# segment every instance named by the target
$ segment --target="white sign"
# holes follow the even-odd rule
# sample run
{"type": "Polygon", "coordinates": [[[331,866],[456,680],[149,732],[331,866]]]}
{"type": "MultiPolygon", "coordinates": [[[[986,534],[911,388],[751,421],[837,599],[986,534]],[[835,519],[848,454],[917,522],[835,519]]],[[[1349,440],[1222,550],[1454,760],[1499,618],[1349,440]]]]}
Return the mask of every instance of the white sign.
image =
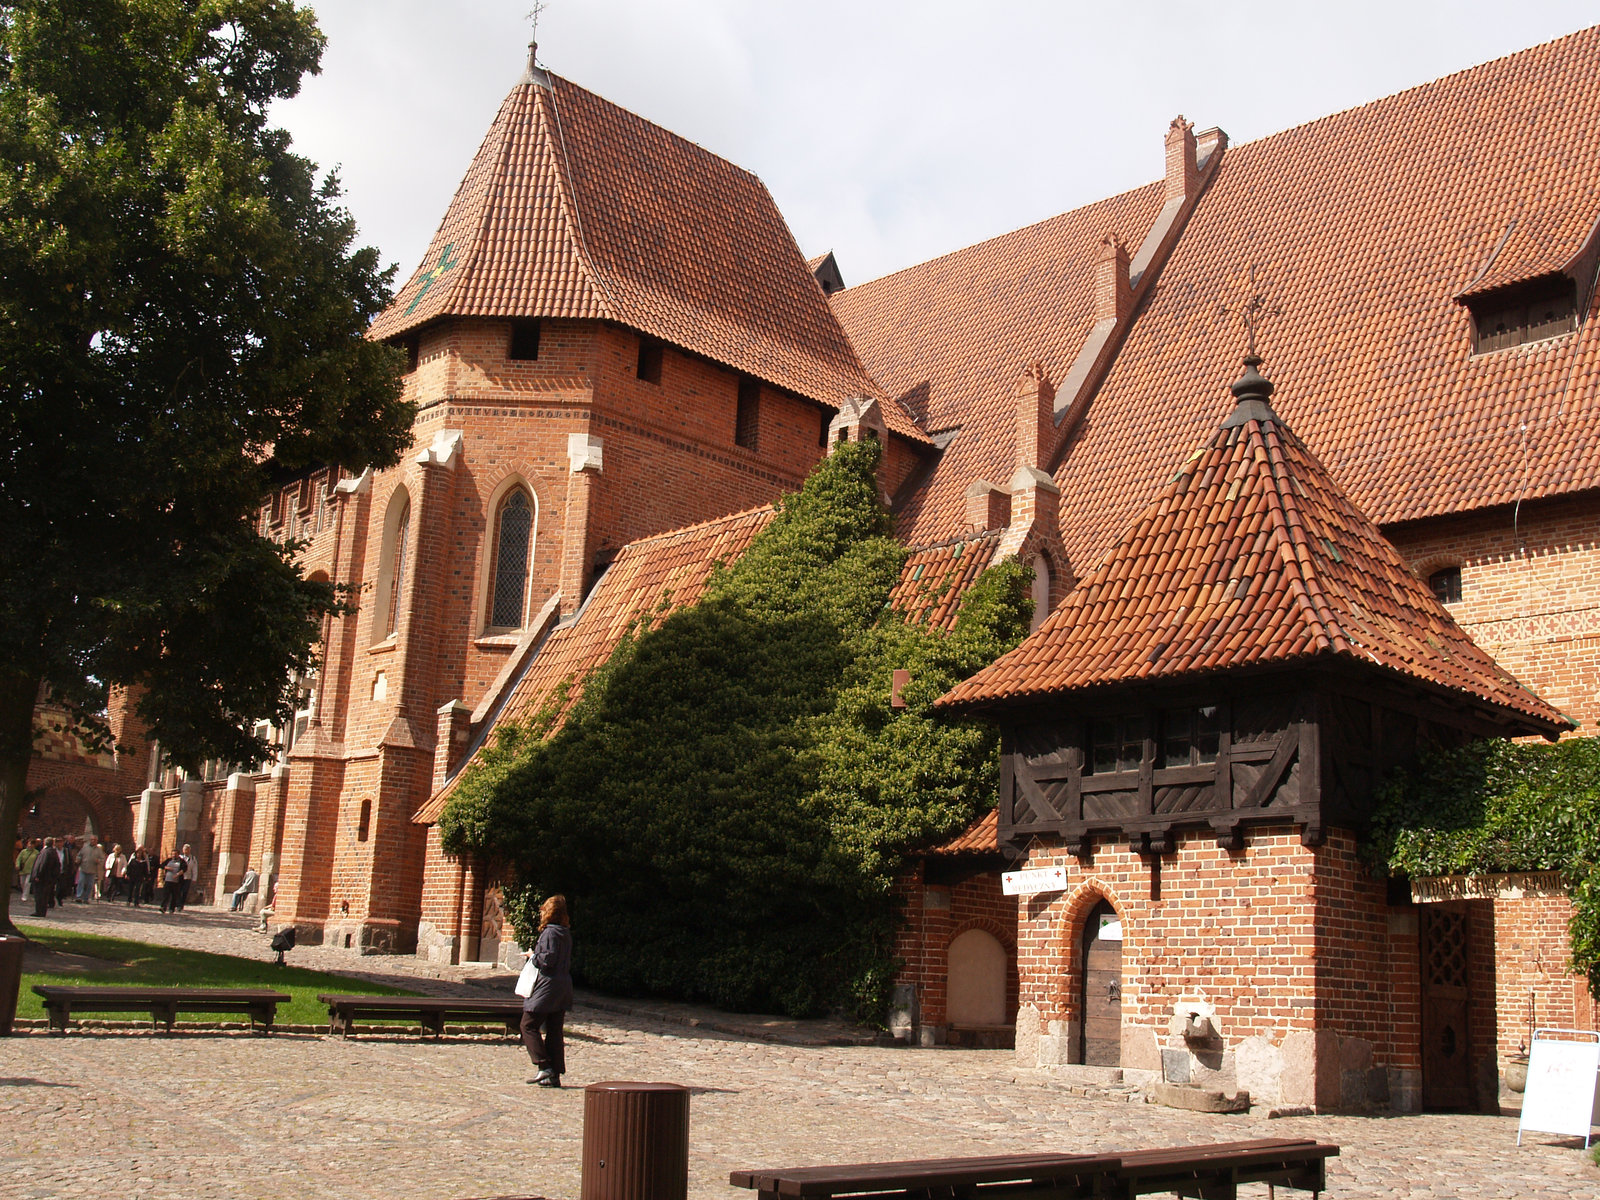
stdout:
{"type": "Polygon", "coordinates": [[[1588,1147],[1593,1120],[1600,1062],[1600,1032],[1541,1029],[1535,1031],[1530,1050],[1527,1080],[1519,1126],[1518,1145],[1525,1129],[1583,1137],[1588,1147]]]}
{"type": "Polygon", "coordinates": [[[1098,940],[1105,941],[1123,941],[1123,934],[1121,916],[1114,914],[1103,914],[1100,918],[1098,936],[1098,940]]]}
{"type": "Polygon", "coordinates": [[[1027,895],[1066,890],[1065,866],[1039,869],[1004,872],[1002,876],[1003,893],[1007,895],[1027,895]]]}

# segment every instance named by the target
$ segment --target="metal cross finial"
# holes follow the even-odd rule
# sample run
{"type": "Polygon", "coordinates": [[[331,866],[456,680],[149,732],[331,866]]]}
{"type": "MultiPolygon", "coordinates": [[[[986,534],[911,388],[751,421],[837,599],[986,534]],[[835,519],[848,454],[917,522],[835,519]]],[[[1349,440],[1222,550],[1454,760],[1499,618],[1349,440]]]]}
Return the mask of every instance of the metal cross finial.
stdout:
{"type": "Polygon", "coordinates": [[[540,15],[548,6],[547,0],[533,0],[532,6],[526,15],[532,24],[531,35],[532,42],[536,44],[537,40],[537,27],[540,15]]]}
{"type": "Polygon", "coordinates": [[[1249,296],[1236,306],[1219,305],[1217,311],[1218,316],[1234,316],[1240,319],[1245,329],[1247,338],[1247,358],[1259,359],[1256,346],[1257,325],[1261,317],[1276,317],[1284,314],[1280,307],[1270,307],[1258,281],[1256,269],[1252,263],[1249,272],[1249,296]]]}

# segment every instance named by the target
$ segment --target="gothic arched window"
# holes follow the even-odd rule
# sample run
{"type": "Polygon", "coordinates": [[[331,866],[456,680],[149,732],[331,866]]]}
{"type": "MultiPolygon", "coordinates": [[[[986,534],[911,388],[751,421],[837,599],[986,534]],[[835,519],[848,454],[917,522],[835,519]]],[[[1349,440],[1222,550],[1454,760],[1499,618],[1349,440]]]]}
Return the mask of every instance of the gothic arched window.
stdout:
{"type": "Polygon", "coordinates": [[[378,610],[374,624],[374,636],[381,640],[397,633],[408,554],[410,510],[409,495],[403,487],[398,487],[390,500],[383,529],[383,543],[377,583],[378,610]]]}
{"type": "Polygon", "coordinates": [[[502,500],[496,518],[494,552],[488,621],[489,626],[499,628],[519,628],[523,624],[531,560],[535,510],[527,492],[518,486],[509,491],[502,500]]]}

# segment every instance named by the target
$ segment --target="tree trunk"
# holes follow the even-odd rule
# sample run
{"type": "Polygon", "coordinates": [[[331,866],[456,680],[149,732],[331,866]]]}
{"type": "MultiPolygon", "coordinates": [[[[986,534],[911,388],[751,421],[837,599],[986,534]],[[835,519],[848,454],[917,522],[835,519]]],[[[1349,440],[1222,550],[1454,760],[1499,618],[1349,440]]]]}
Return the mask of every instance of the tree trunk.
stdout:
{"type": "Polygon", "coordinates": [[[14,872],[16,838],[26,799],[26,779],[32,756],[34,708],[40,680],[10,673],[0,673],[0,851],[0,934],[15,935],[19,933],[12,921],[9,910],[14,872]]]}

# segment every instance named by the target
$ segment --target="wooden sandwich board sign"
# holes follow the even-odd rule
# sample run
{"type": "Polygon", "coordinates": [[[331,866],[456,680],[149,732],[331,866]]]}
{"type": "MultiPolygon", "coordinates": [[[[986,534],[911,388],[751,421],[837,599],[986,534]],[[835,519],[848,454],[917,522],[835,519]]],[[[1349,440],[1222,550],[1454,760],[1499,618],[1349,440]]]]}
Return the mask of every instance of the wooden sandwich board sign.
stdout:
{"type": "Polygon", "coordinates": [[[1519,1125],[1518,1146],[1524,1129],[1584,1137],[1586,1149],[1590,1143],[1600,1065],[1600,1032],[1546,1028],[1535,1030],[1530,1048],[1527,1079],[1519,1125]]]}
{"type": "Polygon", "coordinates": [[[1066,890],[1065,867],[1052,867],[1028,870],[1002,872],[1003,895],[1027,895],[1066,890]]]}

